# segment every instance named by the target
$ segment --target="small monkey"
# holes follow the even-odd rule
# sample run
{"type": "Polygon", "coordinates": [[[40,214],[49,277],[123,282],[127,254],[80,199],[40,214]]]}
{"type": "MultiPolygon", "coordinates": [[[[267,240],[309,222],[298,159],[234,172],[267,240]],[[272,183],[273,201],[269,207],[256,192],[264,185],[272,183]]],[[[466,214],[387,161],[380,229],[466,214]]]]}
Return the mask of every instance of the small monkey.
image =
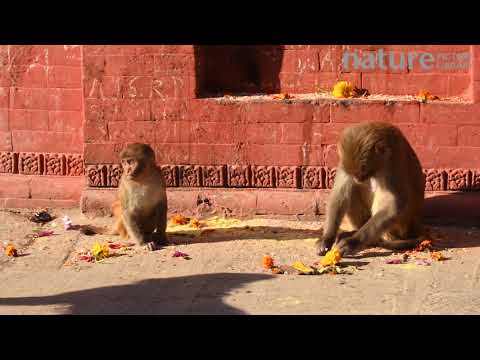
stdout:
{"type": "Polygon", "coordinates": [[[377,246],[397,250],[414,247],[423,233],[421,214],[424,201],[425,178],[418,157],[400,130],[391,124],[380,122],[370,122],[347,127],[342,134],[338,146],[339,161],[333,189],[327,204],[325,225],[322,236],[316,243],[317,254],[324,255],[334,244],[342,255],[352,254],[369,247],[377,246]],[[356,231],[338,235],[340,226],[347,221],[356,231]]]}
{"type": "Polygon", "coordinates": [[[121,163],[123,171],[119,186],[118,199],[112,206],[112,210],[116,220],[112,233],[125,238],[129,238],[141,245],[147,245],[148,250],[154,250],[161,244],[166,242],[167,204],[166,187],[160,170],[155,163],[155,154],[151,147],[145,144],[136,143],[128,145],[120,154],[121,163]]]}

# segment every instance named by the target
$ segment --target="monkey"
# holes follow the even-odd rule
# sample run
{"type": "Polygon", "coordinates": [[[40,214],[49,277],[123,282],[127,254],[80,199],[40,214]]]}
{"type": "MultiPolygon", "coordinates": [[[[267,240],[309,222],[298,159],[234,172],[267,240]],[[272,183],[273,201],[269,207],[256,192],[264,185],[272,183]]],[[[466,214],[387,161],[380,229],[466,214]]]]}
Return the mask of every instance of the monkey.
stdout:
{"type": "Polygon", "coordinates": [[[115,224],[114,224],[111,232],[109,232],[113,235],[120,235],[120,237],[124,239],[128,238],[128,234],[122,220],[122,209],[120,200],[116,200],[112,205],[112,212],[113,216],[115,219],[115,224]]]}
{"type": "Polygon", "coordinates": [[[148,250],[155,250],[161,245],[167,242],[166,230],[167,220],[167,200],[165,183],[161,171],[155,162],[155,154],[152,148],[147,144],[135,143],[127,146],[120,154],[121,165],[123,169],[123,173],[121,177],[117,194],[118,198],[112,205],[112,211],[116,220],[112,230],[112,235],[119,235],[123,238],[129,238],[141,246],[146,245],[148,250]]]}
{"type": "Polygon", "coordinates": [[[325,223],[322,236],[315,244],[317,255],[323,255],[335,245],[341,256],[354,254],[367,248],[377,246],[392,250],[402,250],[414,247],[421,239],[424,233],[421,216],[424,201],[425,177],[419,160],[415,152],[399,128],[384,122],[367,122],[348,127],[343,131],[337,144],[339,159],[333,188],[327,202],[325,223]],[[348,222],[355,231],[338,235],[340,227],[348,222]]]}

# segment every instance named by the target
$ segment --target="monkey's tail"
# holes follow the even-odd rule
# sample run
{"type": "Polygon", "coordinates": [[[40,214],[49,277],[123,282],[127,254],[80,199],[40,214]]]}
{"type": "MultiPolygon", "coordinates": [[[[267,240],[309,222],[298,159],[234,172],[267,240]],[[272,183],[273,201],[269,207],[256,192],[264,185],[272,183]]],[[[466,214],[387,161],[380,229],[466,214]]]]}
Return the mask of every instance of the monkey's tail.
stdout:
{"type": "Polygon", "coordinates": [[[389,250],[399,251],[406,250],[412,250],[416,248],[421,242],[430,238],[429,232],[425,232],[418,236],[408,239],[395,239],[381,238],[377,246],[382,247],[389,250]]]}

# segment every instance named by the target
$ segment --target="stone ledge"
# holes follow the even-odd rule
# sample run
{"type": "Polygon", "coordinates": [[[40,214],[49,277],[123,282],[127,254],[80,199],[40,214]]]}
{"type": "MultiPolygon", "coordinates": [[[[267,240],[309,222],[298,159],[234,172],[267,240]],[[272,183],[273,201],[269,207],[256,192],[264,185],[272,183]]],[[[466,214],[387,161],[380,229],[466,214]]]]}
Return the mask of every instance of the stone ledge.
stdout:
{"type": "MultiPolygon", "coordinates": [[[[229,215],[241,217],[257,215],[300,215],[313,216],[325,214],[325,204],[330,190],[275,189],[249,189],[169,188],[167,192],[170,213],[177,212],[189,215],[202,213],[206,214],[229,215]]],[[[442,192],[430,192],[426,194],[425,213],[425,222],[430,223],[460,225],[468,224],[474,226],[480,224],[480,215],[476,210],[480,208],[480,193],[442,192]]],[[[116,189],[101,189],[87,188],[82,192],[81,207],[82,212],[103,215],[110,214],[110,206],[116,195],[116,189]]]]}

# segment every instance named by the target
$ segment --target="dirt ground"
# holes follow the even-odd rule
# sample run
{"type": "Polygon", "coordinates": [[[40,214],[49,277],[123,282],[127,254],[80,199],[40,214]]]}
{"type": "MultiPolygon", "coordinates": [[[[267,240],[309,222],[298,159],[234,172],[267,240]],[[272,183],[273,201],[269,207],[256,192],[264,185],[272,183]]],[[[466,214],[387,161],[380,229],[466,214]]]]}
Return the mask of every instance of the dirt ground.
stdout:
{"type": "Polygon", "coordinates": [[[276,219],[258,218],[241,221],[232,228],[189,234],[183,234],[175,230],[169,234],[171,243],[158,251],[150,252],[135,246],[125,250],[110,250],[118,255],[99,262],[86,262],[78,258],[79,250],[91,248],[95,242],[119,241],[118,237],[102,235],[86,236],[75,230],[64,230],[62,217],[67,214],[75,224],[105,225],[111,223],[111,218],[87,219],[78,209],[50,211],[57,218],[41,227],[54,231],[54,235],[36,238],[29,237],[39,226],[28,219],[35,210],[0,210],[0,242],[14,244],[20,252],[20,257],[7,257],[2,249],[0,263],[0,314],[476,314],[480,312],[480,230],[473,228],[435,226],[431,228],[438,238],[433,241],[449,259],[426,266],[411,261],[406,264],[387,264],[385,260],[401,257],[383,249],[369,249],[353,257],[346,257],[341,263],[349,273],[333,275],[273,275],[262,268],[262,255],[270,254],[277,264],[290,264],[298,260],[310,265],[319,260],[313,249],[316,233],[322,224],[322,220],[308,221],[291,218],[276,219]],[[187,253],[191,258],[171,257],[175,251],[187,253]]]}

